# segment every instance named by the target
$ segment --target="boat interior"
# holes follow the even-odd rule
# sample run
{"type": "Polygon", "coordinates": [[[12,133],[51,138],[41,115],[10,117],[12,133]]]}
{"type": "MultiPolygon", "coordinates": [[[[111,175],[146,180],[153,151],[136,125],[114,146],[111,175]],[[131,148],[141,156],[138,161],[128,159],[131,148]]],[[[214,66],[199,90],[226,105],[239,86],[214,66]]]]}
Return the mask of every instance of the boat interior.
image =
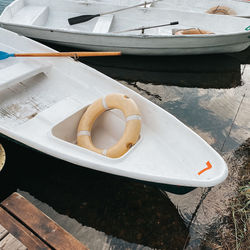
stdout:
{"type": "MultiPolygon", "coordinates": [[[[152,1],[148,0],[147,2],[153,2],[147,5],[148,8],[166,8],[175,10],[196,12],[223,15],[230,15],[244,17],[250,17],[250,7],[247,3],[243,2],[235,2],[231,0],[208,0],[210,1],[204,0],[170,0],[172,1],[164,0],[156,0],[152,1]]],[[[118,5],[125,6],[135,5],[139,3],[145,3],[146,0],[115,0],[117,1],[111,0],[94,0],[95,2],[104,3],[108,3],[113,4],[114,2],[118,5]]],[[[86,0],[83,2],[93,2],[93,0],[90,1],[86,0]]]]}
{"type": "MultiPolygon", "coordinates": [[[[82,84],[82,81],[72,81],[70,75],[66,74],[62,74],[45,58],[35,59],[21,57],[17,58],[9,58],[0,62],[0,97],[1,101],[0,114],[0,121],[2,126],[10,128],[21,128],[33,123],[32,118],[37,117],[42,121],[57,124],[50,128],[50,135],[62,141],[76,145],[77,129],[80,119],[90,103],[93,96],[103,96],[103,92],[99,89],[94,87],[90,89],[88,85],[89,79],[86,79],[86,84],[82,84]],[[82,95],[87,92],[89,95],[82,95]]],[[[108,148],[114,145],[121,137],[124,131],[126,122],[121,110],[114,109],[103,113],[95,122],[91,134],[94,145],[100,148],[108,148]]],[[[13,48],[0,43],[0,50],[16,52],[13,48]]]]}
{"type": "Polygon", "coordinates": [[[31,27],[40,27],[44,29],[57,30],[78,33],[86,33],[124,36],[122,35],[139,35],[143,34],[155,36],[170,36],[174,35],[176,30],[185,29],[190,29],[194,28],[207,31],[214,34],[223,34],[243,32],[246,27],[247,23],[246,19],[242,18],[235,18],[230,16],[212,15],[197,13],[191,13],[174,10],[169,10],[150,8],[143,6],[123,11],[96,17],[86,22],[70,25],[67,19],[81,15],[91,15],[109,12],[120,9],[127,6],[105,4],[103,3],[93,3],[77,1],[51,0],[43,0],[39,1],[31,0],[17,0],[8,6],[3,12],[0,18],[1,22],[14,24],[31,27]],[[164,26],[154,28],[134,30],[143,27],[160,26],[164,26]],[[170,26],[166,25],[171,22],[177,22],[180,24],[170,26]]]}
{"type": "MultiPolygon", "coordinates": [[[[93,143],[96,147],[103,149],[109,148],[117,143],[120,138],[121,138],[124,131],[126,122],[122,113],[120,110],[114,109],[103,113],[102,115],[98,117],[93,126],[91,134],[93,143]]],[[[61,140],[71,143],[76,144],[77,133],[76,133],[79,122],[87,107],[84,108],[76,112],[54,126],[51,131],[51,134],[61,140]]]]}

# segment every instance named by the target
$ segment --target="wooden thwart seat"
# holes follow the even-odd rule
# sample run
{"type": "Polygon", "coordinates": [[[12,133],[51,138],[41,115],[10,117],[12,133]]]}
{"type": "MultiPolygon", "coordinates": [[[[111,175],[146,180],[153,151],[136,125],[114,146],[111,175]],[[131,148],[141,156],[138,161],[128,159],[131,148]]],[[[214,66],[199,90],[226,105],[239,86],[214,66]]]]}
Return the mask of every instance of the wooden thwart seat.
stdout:
{"type": "Polygon", "coordinates": [[[49,9],[48,6],[26,6],[22,8],[17,12],[16,13],[12,19],[12,22],[20,24],[18,23],[29,25],[45,25],[43,24],[47,21],[49,9]]]}
{"type": "Polygon", "coordinates": [[[94,28],[93,33],[105,33],[109,32],[110,27],[112,23],[113,17],[113,15],[103,15],[105,16],[100,16],[97,21],[94,28]]]}
{"type": "Polygon", "coordinates": [[[24,61],[22,62],[16,63],[12,65],[0,70],[0,90],[10,87],[12,85],[28,79],[38,74],[44,72],[45,74],[48,70],[50,66],[41,64],[33,61],[24,61]]]}

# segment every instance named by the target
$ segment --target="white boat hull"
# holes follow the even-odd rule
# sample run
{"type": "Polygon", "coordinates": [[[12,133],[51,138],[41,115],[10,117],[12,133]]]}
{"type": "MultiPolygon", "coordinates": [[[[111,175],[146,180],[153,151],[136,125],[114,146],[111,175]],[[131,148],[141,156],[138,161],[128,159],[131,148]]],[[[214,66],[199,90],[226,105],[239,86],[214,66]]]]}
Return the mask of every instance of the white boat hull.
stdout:
{"type": "MultiPolygon", "coordinates": [[[[0,26],[28,37],[82,49],[104,51],[112,50],[121,51],[125,54],[148,55],[181,55],[202,54],[239,52],[248,48],[250,44],[250,30],[246,30],[250,23],[248,19],[225,16],[217,16],[195,13],[192,14],[192,19],[188,16],[191,14],[177,11],[170,11],[166,13],[160,10],[148,10],[144,13],[144,9],[132,9],[129,13],[129,18],[133,18],[133,16],[141,16],[140,23],[136,24],[142,26],[147,23],[146,19],[151,19],[153,24],[166,23],[177,20],[179,24],[172,27],[168,26],[155,29],[146,30],[143,35],[140,31],[136,31],[121,33],[116,32],[121,31],[135,26],[134,22],[128,22],[126,16],[123,12],[113,19],[117,19],[121,18],[121,22],[110,21],[112,22],[108,32],[100,33],[93,32],[99,24],[100,26],[98,17],[85,23],[70,26],[67,22],[69,16],[77,14],[65,12],[54,14],[60,16],[56,18],[44,16],[43,21],[35,25],[27,23],[27,18],[23,20],[14,17],[10,20],[9,13],[20,1],[18,0],[4,10],[0,18],[0,26]],[[214,31],[214,34],[190,35],[185,36],[181,35],[172,35],[172,31],[173,27],[177,29],[193,27],[197,27],[197,22],[202,29],[214,31]],[[159,21],[155,20],[156,16],[159,16],[159,21]],[[165,16],[169,16],[166,20],[165,16]],[[55,19],[60,17],[60,20],[55,19]],[[61,15],[64,15],[62,19],[61,15]]],[[[29,7],[23,7],[18,13],[23,10],[22,14],[29,14],[29,8],[26,13],[24,10],[29,7]]],[[[87,7],[89,8],[93,5],[94,11],[99,5],[91,4],[87,7]]],[[[105,10],[110,9],[109,5],[104,5],[105,10]]],[[[70,7],[69,2],[60,1],[57,3],[68,3],[70,7]]],[[[73,2],[73,6],[75,9],[78,5],[73,2]]]]}
{"type": "Polygon", "coordinates": [[[249,35],[245,34],[242,34],[238,36],[233,35],[210,37],[206,36],[197,38],[195,37],[180,37],[177,41],[176,37],[160,37],[148,38],[132,36],[128,39],[128,37],[121,37],[117,38],[111,35],[101,36],[89,34],[70,33],[64,34],[66,32],[54,30],[52,33],[50,30],[39,28],[21,27],[5,24],[1,24],[0,26],[14,32],[19,33],[31,38],[56,44],[63,45],[84,50],[103,51],[121,51],[125,54],[144,55],[188,55],[226,53],[239,52],[248,48],[250,43],[249,35]]]}
{"type": "MultiPolygon", "coordinates": [[[[64,58],[19,58],[7,58],[0,62],[0,133],[14,140],[47,154],[74,164],[96,170],[144,181],[162,184],[187,186],[192,187],[205,187],[217,185],[227,178],[227,165],[221,156],[201,138],[172,115],[130,89],[89,67],[72,59],[64,58]],[[110,158],[81,147],[76,144],[77,128],[81,117],[87,107],[97,99],[112,93],[121,93],[130,97],[135,101],[141,111],[142,127],[139,141],[124,155],[118,158],[110,158]],[[213,167],[199,174],[206,167],[209,161],[213,167]]],[[[100,117],[93,131],[93,141],[99,148],[107,148],[114,144],[122,135],[124,127],[124,119],[120,112],[106,111],[104,115],[100,117]]],[[[25,52],[50,52],[54,50],[31,40],[0,28],[0,50],[10,53],[25,52]]]]}

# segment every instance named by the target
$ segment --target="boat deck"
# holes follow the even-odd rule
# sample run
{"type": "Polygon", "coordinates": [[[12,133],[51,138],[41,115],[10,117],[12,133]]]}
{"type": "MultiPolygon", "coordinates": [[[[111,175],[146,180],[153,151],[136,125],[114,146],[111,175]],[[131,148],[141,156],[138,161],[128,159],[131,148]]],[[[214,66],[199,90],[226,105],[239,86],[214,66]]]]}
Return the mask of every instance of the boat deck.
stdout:
{"type": "Polygon", "coordinates": [[[71,249],[86,250],[88,248],[57,224],[38,209],[21,195],[17,193],[13,193],[0,204],[0,249],[5,250],[10,249],[14,250],[37,249],[71,249]]]}

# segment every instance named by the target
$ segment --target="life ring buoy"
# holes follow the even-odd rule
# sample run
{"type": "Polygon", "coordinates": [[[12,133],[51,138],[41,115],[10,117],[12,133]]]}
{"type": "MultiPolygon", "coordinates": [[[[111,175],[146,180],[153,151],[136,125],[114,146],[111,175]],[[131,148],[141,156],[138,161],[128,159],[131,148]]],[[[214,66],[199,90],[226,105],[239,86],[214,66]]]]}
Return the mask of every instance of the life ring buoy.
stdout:
{"type": "Polygon", "coordinates": [[[117,158],[121,156],[127,152],[138,140],[140,135],[141,127],[141,115],[137,105],[132,99],[125,95],[121,94],[110,94],[105,97],[97,100],[91,104],[83,115],[80,121],[78,126],[77,141],[77,145],[85,148],[100,154],[113,158],[117,158]],[[117,109],[121,110],[126,120],[126,124],[124,132],[122,136],[118,142],[113,146],[108,149],[102,149],[95,147],[92,141],[91,136],[91,131],[95,121],[102,113],[110,109],[117,109]]]}
{"type": "Polygon", "coordinates": [[[224,6],[222,6],[218,5],[218,6],[213,7],[206,11],[206,13],[210,14],[225,15],[236,15],[236,12],[232,9],[228,7],[224,6]]]}
{"type": "Polygon", "coordinates": [[[192,35],[207,34],[215,34],[209,31],[204,30],[197,28],[189,28],[191,29],[186,29],[176,30],[174,33],[174,35],[192,35]]]}

